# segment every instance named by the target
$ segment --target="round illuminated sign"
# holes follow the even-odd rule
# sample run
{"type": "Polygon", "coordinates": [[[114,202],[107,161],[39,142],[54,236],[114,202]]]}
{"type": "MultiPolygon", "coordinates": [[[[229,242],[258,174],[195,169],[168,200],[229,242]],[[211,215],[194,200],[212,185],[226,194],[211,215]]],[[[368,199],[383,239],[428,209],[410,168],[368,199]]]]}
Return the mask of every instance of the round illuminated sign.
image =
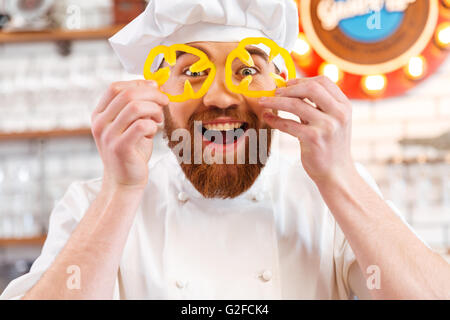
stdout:
{"type": "Polygon", "coordinates": [[[355,83],[360,90],[359,94],[350,94],[350,96],[359,98],[397,95],[410,88],[433,72],[444,59],[448,52],[449,14],[448,1],[444,0],[297,0],[301,25],[299,38],[293,54],[298,67],[308,76],[325,74],[347,91],[355,90],[355,83]],[[383,85],[383,89],[373,90],[367,87],[376,79],[384,81],[376,81],[377,85],[383,85]]]}
{"type": "Polygon", "coordinates": [[[301,1],[300,13],[303,26],[306,35],[314,49],[326,60],[339,65],[343,70],[356,74],[366,75],[376,73],[387,73],[406,65],[410,57],[420,54],[432,37],[438,17],[438,5],[436,1],[422,0],[401,0],[381,1],[359,0],[342,1],[336,0],[308,0],[301,1]]]}

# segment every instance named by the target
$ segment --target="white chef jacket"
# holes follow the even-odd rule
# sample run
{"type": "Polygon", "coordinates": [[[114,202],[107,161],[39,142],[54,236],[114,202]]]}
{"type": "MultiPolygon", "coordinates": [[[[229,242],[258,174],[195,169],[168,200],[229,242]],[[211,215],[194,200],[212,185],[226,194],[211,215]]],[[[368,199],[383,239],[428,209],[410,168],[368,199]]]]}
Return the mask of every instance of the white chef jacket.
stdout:
{"type": "MultiPolygon", "coordinates": [[[[272,155],[260,175],[250,189],[234,199],[204,199],[183,173],[174,154],[168,151],[150,166],[150,178],[126,243],[118,272],[114,295],[114,299],[349,299],[354,291],[361,298],[369,297],[364,278],[356,262],[354,253],[315,185],[303,169],[300,161],[272,155]]],[[[64,196],[56,205],[51,215],[48,236],[41,253],[28,273],[12,281],[2,294],[0,299],[19,299],[32,287],[51,264],[68,239],[101,188],[101,179],[73,182],[64,196]]],[[[364,179],[379,193],[375,182],[361,165],[357,164],[358,170],[364,179]]]]}

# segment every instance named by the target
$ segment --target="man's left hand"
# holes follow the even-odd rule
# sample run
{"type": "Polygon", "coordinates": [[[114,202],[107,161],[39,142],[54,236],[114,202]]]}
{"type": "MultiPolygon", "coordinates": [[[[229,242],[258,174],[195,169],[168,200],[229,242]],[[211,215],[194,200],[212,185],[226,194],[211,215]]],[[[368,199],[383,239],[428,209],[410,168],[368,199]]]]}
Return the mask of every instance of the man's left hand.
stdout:
{"type": "Polygon", "coordinates": [[[295,79],[288,81],[286,87],[277,89],[275,97],[264,97],[259,99],[259,103],[264,108],[289,112],[299,117],[299,121],[281,118],[269,111],[264,112],[264,120],[273,128],[287,133],[299,139],[301,150],[301,158],[303,166],[310,177],[317,183],[323,182],[329,179],[336,179],[343,178],[349,173],[353,174],[355,169],[351,154],[351,118],[352,110],[350,101],[335,83],[324,76],[318,76],[313,78],[295,79]],[[305,97],[316,106],[304,101],[305,97]]]}

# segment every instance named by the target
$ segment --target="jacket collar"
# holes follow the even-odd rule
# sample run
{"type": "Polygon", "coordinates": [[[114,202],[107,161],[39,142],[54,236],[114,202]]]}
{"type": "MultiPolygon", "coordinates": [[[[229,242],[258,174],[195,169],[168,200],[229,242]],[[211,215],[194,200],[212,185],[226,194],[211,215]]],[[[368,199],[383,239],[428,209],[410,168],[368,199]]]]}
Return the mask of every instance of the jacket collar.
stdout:
{"type": "MultiPolygon", "coordinates": [[[[260,174],[250,188],[240,195],[232,199],[227,199],[223,201],[243,200],[244,199],[256,201],[261,201],[267,198],[270,185],[271,177],[278,174],[279,167],[278,166],[278,154],[271,153],[265,165],[260,174]]],[[[187,178],[178,162],[177,158],[167,146],[161,158],[166,164],[168,167],[168,173],[171,177],[171,179],[176,179],[175,184],[179,192],[186,193],[189,198],[205,199],[187,178]]]]}

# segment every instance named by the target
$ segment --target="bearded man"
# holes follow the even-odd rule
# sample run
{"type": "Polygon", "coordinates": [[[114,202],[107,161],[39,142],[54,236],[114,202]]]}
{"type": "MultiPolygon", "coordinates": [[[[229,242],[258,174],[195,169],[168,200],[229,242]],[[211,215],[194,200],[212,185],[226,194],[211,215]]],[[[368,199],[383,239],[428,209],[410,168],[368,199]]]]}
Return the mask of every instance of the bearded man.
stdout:
{"type": "Polygon", "coordinates": [[[13,281],[2,295],[3,299],[300,299],[400,298],[450,298],[450,266],[417,237],[389,202],[384,200],[371,176],[351,158],[351,103],[335,84],[324,77],[291,79],[272,96],[258,97],[238,92],[225,80],[229,77],[238,87],[252,76],[248,90],[273,90],[278,87],[275,80],[286,75],[283,63],[269,58],[270,52],[255,44],[246,48],[254,64],[234,59],[227,67],[227,59],[243,39],[250,37],[268,38],[289,51],[297,40],[298,28],[297,10],[292,0],[176,0],[152,0],[143,13],[110,40],[128,72],[141,74],[149,52],[158,45],[184,44],[196,50],[177,50],[176,59],[165,56],[152,62],[152,73],[169,67],[170,73],[164,82],[140,80],[112,83],[92,114],[92,130],[104,167],[103,178],[73,183],[52,212],[48,236],[42,252],[27,274],[13,281]],[[301,160],[284,158],[271,146],[274,129],[299,139],[301,160]],[[154,138],[163,123],[168,148],[158,160],[151,161],[154,138]],[[169,96],[179,96],[186,92],[199,92],[212,73],[214,77],[207,91],[200,97],[170,101],[169,96]],[[207,57],[210,68],[195,71],[191,68],[200,58],[191,52],[203,52],[207,57]],[[298,120],[282,118],[278,110],[292,114],[298,120]]]}

